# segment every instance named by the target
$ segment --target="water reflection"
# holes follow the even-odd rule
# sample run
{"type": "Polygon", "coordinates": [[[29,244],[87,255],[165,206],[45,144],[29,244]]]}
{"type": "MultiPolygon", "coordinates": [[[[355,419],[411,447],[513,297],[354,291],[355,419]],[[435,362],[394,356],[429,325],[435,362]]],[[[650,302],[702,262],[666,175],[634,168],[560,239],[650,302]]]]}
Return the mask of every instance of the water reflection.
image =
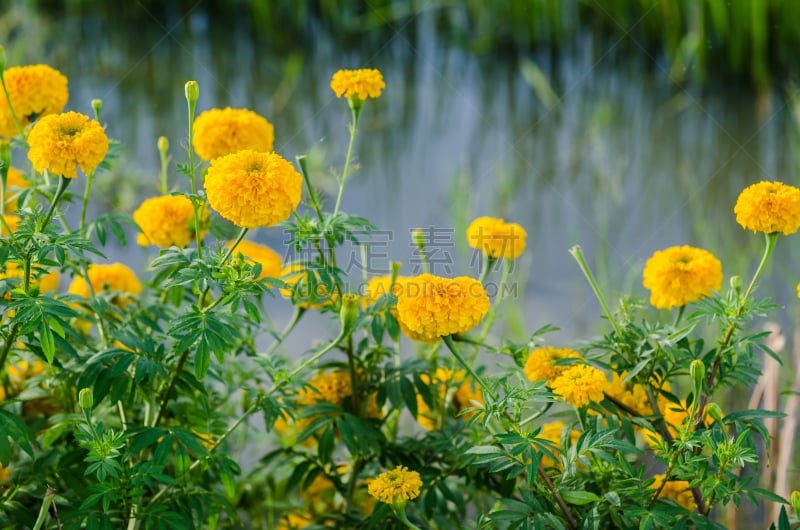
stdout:
{"type": "MultiPolygon", "coordinates": [[[[49,62],[70,77],[71,108],[89,113],[91,98],[102,97],[109,135],[124,141],[127,156],[118,171],[125,181],[107,179],[98,207],[132,211],[141,197],[155,194],[158,165],[156,137],[168,135],[176,161],[183,158],[178,149],[186,135],[183,81],[196,78],[201,86],[200,110],[217,106],[250,107],[275,123],[276,149],[289,159],[300,153],[310,154],[314,178],[323,189],[334,190],[330,169],[341,168],[346,147],[348,110],[328,87],[331,73],[341,67],[375,66],[383,71],[388,89],[364,111],[357,150],[360,167],[343,202],[345,211],[367,217],[383,229],[393,230],[387,258],[408,263],[413,254],[409,230],[420,225],[452,229],[451,249],[459,259],[455,272],[469,273],[470,253],[462,246],[463,233],[469,220],[476,215],[499,215],[523,224],[529,235],[528,250],[518,269],[526,297],[507,308],[512,322],[509,334],[520,336],[551,321],[564,328],[557,340],[568,340],[596,331],[599,310],[566,249],[580,242],[610,294],[633,290],[642,296],[641,267],[654,250],[681,243],[705,247],[722,257],[725,274],[750,275],[763,242],[736,225],[731,209],[742,186],[764,178],[791,181],[797,165],[790,157],[790,117],[779,101],[767,120],[757,121],[752,97],[734,94],[704,94],[671,87],[659,63],[631,59],[586,38],[553,63],[548,54],[530,57],[545,71],[561,101],[557,111],[547,110],[520,74],[517,57],[472,55],[437,38],[431,16],[423,14],[378,47],[341,48],[323,27],[288,56],[270,49],[258,34],[238,21],[220,21],[197,9],[186,17],[132,27],[94,17],[55,22],[16,9],[5,16],[44,31],[11,40],[10,57],[17,62],[49,62]]],[[[794,300],[791,268],[797,254],[786,244],[776,252],[774,270],[781,278],[772,286],[779,303],[794,300]]],[[[111,249],[109,254],[141,268],[147,257],[138,247],[111,249]]],[[[258,231],[258,240],[279,249],[283,234],[275,229],[258,231]]],[[[289,348],[308,348],[307,334],[300,332],[289,348]]],[[[309,332],[321,323],[307,323],[309,332]]]]}

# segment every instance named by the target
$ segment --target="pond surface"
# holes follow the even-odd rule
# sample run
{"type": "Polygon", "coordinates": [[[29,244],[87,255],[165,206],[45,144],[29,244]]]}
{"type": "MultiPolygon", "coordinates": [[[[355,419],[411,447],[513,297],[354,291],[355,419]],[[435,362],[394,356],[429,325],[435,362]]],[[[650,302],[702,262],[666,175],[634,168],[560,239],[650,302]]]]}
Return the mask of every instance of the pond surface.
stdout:
{"type": "MultiPolygon", "coordinates": [[[[142,198],[157,194],[158,156],[155,139],[168,136],[174,161],[186,160],[180,149],[187,135],[183,82],[195,78],[202,91],[197,111],[226,106],[251,108],[275,124],[276,150],[289,160],[304,152],[310,156],[314,180],[334,203],[335,183],[330,170],[341,171],[348,139],[349,110],[329,89],[330,75],[339,68],[375,67],[383,72],[387,87],[380,99],[368,103],[363,113],[356,150],[360,170],[352,176],[342,209],[368,218],[383,231],[381,269],[392,259],[406,263],[401,273],[412,274],[410,229],[435,227],[442,254],[453,257],[452,274],[478,274],[463,238],[467,222],[480,214],[501,217],[520,223],[528,231],[528,248],[517,266],[519,296],[506,306],[507,334],[517,339],[550,322],[563,329],[551,339],[562,343],[599,332],[599,307],[567,249],[580,243],[612,301],[623,291],[647,295],[641,284],[641,268],[653,251],[682,243],[707,248],[721,258],[725,275],[751,275],[761,251],[761,236],[745,233],[736,223],[731,209],[742,187],[766,178],[796,183],[798,160],[791,157],[797,131],[787,101],[776,91],[770,105],[757,105],[753,95],[715,91],[708,93],[670,85],[665,65],[657,58],[627,56],[614,45],[600,46],[588,36],[554,59],[547,53],[512,56],[472,54],[437,37],[434,21],[427,13],[399,24],[381,47],[343,47],[322,27],[290,54],[274,52],[248,25],[215,20],[200,9],[164,22],[143,15],[135,24],[111,23],[100,17],[68,17],[58,20],[15,7],[1,16],[0,32],[18,23],[23,30],[9,35],[9,64],[48,62],[70,78],[70,108],[91,114],[90,99],[101,98],[108,133],[124,143],[125,158],[114,173],[98,180],[97,210],[133,211],[142,198]],[[559,98],[546,106],[523,74],[528,60],[538,65],[559,98]]],[[[796,314],[797,245],[787,238],[776,250],[768,292],[796,314]]],[[[155,252],[135,247],[108,249],[109,256],[140,269],[155,252]]],[[[258,230],[253,238],[280,250],[284,234],[278,228],[258,230]]],[[[296,333],[289,347],[306,350],[309,334],[296,333]]],[[[186,178],[172,171],[171,183],[188,190],[186,178]]],[[[287,306],[276,301],[276,321],[285,319],[287,306]]],[[[336,327],[322,320],[305,324],[321,336],[318,326],[336,327]]]]}

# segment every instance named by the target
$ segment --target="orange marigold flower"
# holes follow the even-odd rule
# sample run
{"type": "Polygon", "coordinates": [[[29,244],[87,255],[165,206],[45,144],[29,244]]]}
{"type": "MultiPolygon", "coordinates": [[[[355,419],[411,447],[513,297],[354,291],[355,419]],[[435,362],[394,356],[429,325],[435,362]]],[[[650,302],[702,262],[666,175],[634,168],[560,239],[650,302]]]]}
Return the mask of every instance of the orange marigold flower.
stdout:
{"type": "Polygon", "coordinates": [[[581,359],[580,353],[570,348],[557,348],[550,346],[534,349],[530,352],[524,368],[527,379],[531,381],[551,381],[573,365],[566,364],[555,364],[557,361],[565,359],[581,359]]]}
{"type": "MultiPolygon", "coordinates": [[[[254,266],[257,263],[261,265],[261,272],[258,279],[269,278],[277,278],[281,276],[282,268],[282,256],[267,246],[244,240],[242,240],[237,246],[234,252],[236,255],[240,254],[246,258],[247,262],[254,266]]],[[[234,242],[229,242],[227,246],[229,249],[234,242]]]]}
{"type": "Polygon", "coordinates": [[[570,367],[552,381],[550,385],[553,392],[573,406],[577,408],[585,406],[592,402],[602,401],[604,393],[608,386],[606,376],[600,369],[584,364],[579,364],[570,367]]]}
{"type": "MultiPolygon", "coordinates": [[[[4,79],[14,111],[24,128],[33,120],[44,116],[61,112],[66,104],[69,96],[67,85],[67,78],[57,70],[49,66],[40,64],[17,67],[12,67],[0,73],[4,79]]],[[[0,136],[9,138],[19,133],[5,97],[0,97],[0,136]]]]}
{"type": "MultiPolygon", "coordinates": [[[[193,205],[190,199],[183,195],[167,195],[145,199],[133,214],[133,218],[142,230],[137,236],[137,243],[142,246],[153,245],[164,248],[172,246],[185,247],[193,240],[195,234],[193,205]]],[[[199,210],[199,220],[201,227],[208,225],[209,212],[206,206],[202,205],[199,210]]],[[[201,239],[206,230],[201,228],[201,239]]]]}
{"type": "Polygon", "coordinates": [[[734,208],[737,222],[745,229],[768,234],[779,232],[788,235],[795,233],[800,227],[800,189],[779,182],[763,181],[745,188],[739,196],[734,208]]]}
{"type": "Polygon", "coordinates": [[[467,227],[467,241],[470,246],[481,251],[491,258],[513,260],[520,256],[525,249],[527,233],[518,223],[507,223],[502,219],[487,217],[478,217],[467,227]]]}
{"type": "Polygon", "coordinates": [[[415,471],[410,471],[406,466],[398,465],[395,469],[386,471],[380,474],[375,478],[369,481],[368,488],[368,493],[378,500],[387,504],[394,505],[405,505],[406,502],[419,496],[422,483],[419,473],[415,471]]]}
{"type": "Polygon", "coordinates": [[[300,202],[302,178],[290,163],[275,153],[261,153],[250,150],[244,150],[212,160],[205,179],[205,187],[210,206],[224,218],[240,227],[251,228],[271,226],[288,218],[300,202]]]}
{"type": "MultiPolygon", "coordinates": [[[[88,274],[91,285],[94,292],[98,293],[102,291],[115,291],[135,295],[139,295],[142,290],[141,284],[133,271],[122,263],[114,263],[105,265],[99,264],[91,264],[88,268],[88,274]]],[[[89,290],[86,281],[79,276],[74,278],[68,289],[68,293],[73,294],[87,298],[89,297],[89,290]]]]}
{"type": "Polygon", "coordinates": [[[670,309],[675,306],[680,307],[708,296],[713,291],[720,289],[722,282],[722,264],[713,254],[705,250],[685,245],[671,247],[654,253],[648,260],[643,271],[643,285],[651,291],[650,304],[661,309],[670,309]]]}
{"type": "Polygon", "coordinates": [[[84,173],[90,173],[104,160],[109,147],[109,142],[103,127],[97,122],[82,114],[72,111],[64,113],[46,116],[38,120],[28,135],[29,150],[28,157],[37,171],[42,172],[47,169],[51,174],[61,175],[66,178],[76,178],[79,164],[84,173]]]}
{"type": "Polygon", "coordinates": [[[7,176],[6,189],[5,213],[8,214],[12,213],[18,209],[18,196],[20,191],[26,189],[30,186],[29,182],[20,171],[13,167],[9,167],[7,176]]]}
{"type": "Polygon", "coordinates": [[[425,274],[408,278],[401,283],[397,293],[398,299],[397,305],[398,319],[402,328],[410,331],[422,340],[431,343],[444,336],[466,333],[478,324],[485,316],[489,308],[489,298],[482,284],[477,280],[464,276],[451,279],[425,274]]]}
{"type": "Polygon", "coordinates": [[[688,481],[674,480],[667,481],[664,485],[665,474],[659,474],[653,476],[654,482],[649,488],[657,491],[663,484],[663,488],[659,494],[659,498],[668,498],[673,500],[679,505],[689,511],[694,511],[697,507],[688,481]]]}
{"type": "Polygon", "coordinates": [[[274,126],[264,118],[251,110],[243,109],[233,109],[229,107],[224,109],[213,109],[203,112],[195,119],[193,129],[193,147],[201,158],[209,160],[223,156],[243,150],[251,150],[259,152],[272,152],[274,137],[274,126]]]}
{"type": "Polygon", "coordinates": [[[363,101],[369,98],[376,98],[380,96],[385,84],[381,72],[376,69],[358,69],[354,70],[340,70],[333,74],[330,86],[335,93],[337,97],[344,97],[350,99],[356,98],[363,101]]]}

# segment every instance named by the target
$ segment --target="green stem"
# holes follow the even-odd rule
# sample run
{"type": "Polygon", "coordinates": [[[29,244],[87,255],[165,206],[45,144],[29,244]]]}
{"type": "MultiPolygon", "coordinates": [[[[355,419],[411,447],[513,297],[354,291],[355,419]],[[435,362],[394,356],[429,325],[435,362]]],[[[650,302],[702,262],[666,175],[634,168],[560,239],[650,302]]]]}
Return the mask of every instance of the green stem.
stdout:
{"type": "Polygon", "coordinates": [[[196,170],[194,158],[194,152],[193,143],[194,133],[193,126],[196,104],[196,102],[187,98],[189,126],[189,139],[187,148],[189,161],[189,172],[191,187],[191,191],[193,196],[192,203],[193,209],[194,231],[196,245],[198,252],[198,257],[202,259],[201,231],[199,211],[199,206],[196,201],[197,190],[196,183],[196,170]]]}
{"type": "Polygon", "coordinates": [[[673,325],[673,327],[677,327],[682,318],[683,315],[685,310],[685,305],[681,306],[680,306],[676,315],[673,325]]]}
{"type": "Polygon", "coordinates": [[[506,287],[510,274],[513,262],[509,260],[505,260],[504,267],[498,292],[494,302],[489,311],[479,337],[478,341],[483,342],[485,341],[496,319],[498,308],[505,298],[506,291],[507,291],[506,287]]]}
{"type": "Polygon", "coordinates": [[[0,83],[2,86],[6,101],[19,135],[24,137],[24,131],[20,121],[13,107],[8,89],[7,88],[4,77],[4,72],[0,70],[0,83]]]}
{"type": "Polygon", "coordinates": [[[611,312],[607,303],[587,263],[579,245],[576,245],[569,250],[570,254],[574,257],[596,296],[601,306],[604,313],[614,329],[618,340],[622,340],[622,332],[616,320],[611,312]]]}
{"type": "Polygon", "coordinates": [[[2,352],[0,352],[0,374],[5,370],[5,365],[10,351],[12,347],[15,342],[21,327],[19,324],[15,324],[11,329],[9,333],[6,337],[2,352]]]}
{"type": "Polygon", "coordinates": [[[312,206],[317,215],[319,221],[323,224],[324,220],[322,213],[319,196],[316,191],[312,186],[309,173],[307,166],[307,158],[304,154],[296,158],[306,185],[311,203],[312,206]]]}
{"type": "Polygon", "coordinates": [[[774,250],[779,234],[777,233],[770,234],[765,234],[765,250],[762,256],[762,258],[752,279],[740,301],[736,314],[737,317],[741,315],[748,299],[754,289],[758,279],[763,271],[766,264],[774,250]]]}
{"type": "Polygon", "coordinates": [[[176,384],[178,378],[187,360],[190,350],[186,349],[180,356],[176,369],[170,381],[168,388],[162,398],[158,413],[153,423],[152,427],[156,427],[161,419],[167,407],[170,398],[176,384]]]}
{"type": "MultiPolygon", "coordinates": [[[[481,273],[479,280],[481,284],[485,284],[486,281],[493,268],[495,263],[497,262],[497,258],[491,256],[487,256],[485,263],[485,267],[481,273]]],[[[507,264],[510,263],[507,259],[506,261],[507,264]]]]}
{"type": "Polygon", "coordinates": [[[49,208],[42,223],[39,228],[39,231],[44,231],[51,219],[56,209],[56,205],[71,182],[72,179],[66,178],[63,176],[59,176],[59,183],[56,191],[50,203],[49,208]]]}
{"type": "Polygon", "coordinates": [[[333,218],[338,214],[340,207],[344,189],[351,169],[350,164],[359,122],[361,107],[351,106],[352,115],[353,121],[350,128],[350,139],[344,167],[340,182],[340,185],[336,202],[333,214],[333,218]]]}
{"type": "Polygon", "coordinates": [[[85,220],[87,211],[89,198],[94,176],[94,170],[87,175],[85,191],[84,193],[80,220],[79,231],[82,235],[84,232],[85,224],[85,220]]]}
{"type": "Polygon", "coordinates": [[[55,490],[48,486],[36,521],[33,530],[40,530],[43,526],[47,518],[50,506],[53,502],[55,495],[55,490]]]}
{"type": "Polygon", "coordinates": [[[466,360],[462,355],[455,344],[451,336],[443,336],[442,339],[447,347],[452,352],[454,356],[476,382],[481,385],[481,390],[489,395],[493,400],[496,399],[496,395],[483,379],[466,360]]]}
{"type": "Polygon", "coordinates": [[[224,265],[232,255],[234,251],[239,244],[243,239],[249,229],[247,228],[241,228],[241,229],[237,237],[229,248],[227,252],[223,257],[221,265],[224,265]]]}
{"type": "Polygon", "coordinates": [[[399,507],[394,507],[393,505],[393,510],[395,514],[402,523],[408,528],[414,530],[421,530],[421,529],[409,521],[405,512],[405,506],[399,507]]]}
{"type": "Polygon", "coordinates": [[[267,351],[263,354],[259,355],[261,357],[269,357],[283,342],[288,335],[294,328],[304,313],[305,313],[305,309],[300,307],[296,307],[290,320],[267,351]]]}

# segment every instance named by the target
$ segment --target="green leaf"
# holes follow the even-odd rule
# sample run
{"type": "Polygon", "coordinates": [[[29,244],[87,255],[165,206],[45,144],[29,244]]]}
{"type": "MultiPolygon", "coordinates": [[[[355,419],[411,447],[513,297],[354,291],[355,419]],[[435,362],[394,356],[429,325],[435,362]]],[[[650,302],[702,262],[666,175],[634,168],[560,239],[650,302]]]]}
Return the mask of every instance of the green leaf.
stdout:
{"type": "Polygon", "coordinates": [[[414,418],[417,418],[418,414],[418,407],[417,396],[414,389],[414,386],[410,380],[404,377],[400,379],[400,389],[406,406],[414,418]]]}
{"type": "Polygon", "coordinates": [[[49,326],[46,318],[43,318],[41,322],[40,331],[42,349],[49,364],[52,364],[55,354],[55,344],[52,331],[49,326]]]}
{"type": "Polygon", "coordinates": [[[577,505],[585,505],[593,502],[597,502],[602,499],[595,494],[590,492],[577,490],[567,490],[559,492],[566,503],[577,505]]]}

